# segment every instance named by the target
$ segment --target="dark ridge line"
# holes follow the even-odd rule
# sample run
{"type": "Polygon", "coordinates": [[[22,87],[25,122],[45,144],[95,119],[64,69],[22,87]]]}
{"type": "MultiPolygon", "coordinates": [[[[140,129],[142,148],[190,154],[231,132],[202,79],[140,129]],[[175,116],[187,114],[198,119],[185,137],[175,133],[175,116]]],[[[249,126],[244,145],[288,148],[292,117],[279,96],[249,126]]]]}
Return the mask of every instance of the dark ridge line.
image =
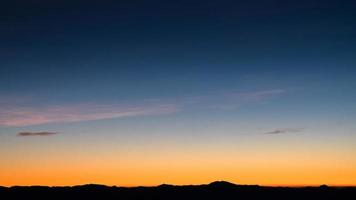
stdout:
{"type": "Polygon", "coordinates": [[[125,189],[146,188],[165,188],[182,187],[180,188],[189,187],[235,187],[233,188],[240,187],[244,187],[249,188],[247,187],[264,188],[356,188],[356,186],[350,185],[349,187],[348,185],[342,186],[330,186],[323,184],[319,186],[307,186],[309,185],[301,186],[265,186],[255,185],[241,184],[237,184],[226,181],[216,181],[206,184],[201,184],[193,185],[195,184],[184,185],[180,185],[168,184],[164,183],[159,185],[153,186],[118,186],[116,185],[110,186],[102,184],[98,184],[92,183],[80,185],[66,186],[55,186],[37,185],[33,185],[25,186],[21,185],[7,186],[0,186],[0,189],[9,189],[14,188],[12,189],[21,188],[49,188],[47,189],[54,188],[72,188],[74,189],[79,188],[77,189],[84,188],[93,188],[97,189],[99,188],[106,189],[113,188],[117,189],[121,188],[125,189]]]}

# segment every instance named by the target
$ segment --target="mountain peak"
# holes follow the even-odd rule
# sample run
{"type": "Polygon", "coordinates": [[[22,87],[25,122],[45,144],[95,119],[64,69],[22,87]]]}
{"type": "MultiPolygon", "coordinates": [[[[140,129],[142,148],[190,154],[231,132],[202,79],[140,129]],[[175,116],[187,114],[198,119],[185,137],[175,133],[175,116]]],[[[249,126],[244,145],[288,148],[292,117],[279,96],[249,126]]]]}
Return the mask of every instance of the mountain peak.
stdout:
{"type": "Polygon", "coordinates": [[[217,187],[226,186],[236,186],[236,184],[225,181],[216,181],[212,182],[208,185],[211,186],[219,186],[217,187]]]}

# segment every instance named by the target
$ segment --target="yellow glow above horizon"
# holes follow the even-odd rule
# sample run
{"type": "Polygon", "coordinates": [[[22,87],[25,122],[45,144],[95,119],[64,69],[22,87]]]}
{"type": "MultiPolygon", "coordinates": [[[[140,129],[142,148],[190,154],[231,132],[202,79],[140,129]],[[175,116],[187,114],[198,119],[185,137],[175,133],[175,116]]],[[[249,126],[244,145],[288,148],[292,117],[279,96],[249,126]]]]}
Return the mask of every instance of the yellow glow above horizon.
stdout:
{"type": "Polygon", "coordinates": [[[192,149],[182,149],[175,147],[162,147],[162,150],[154,149],[144,151],[140,150],[134,150],[121,153],[109,149],[97,152],[79,152],[61,151],[35,155],[30,153],[23,155],[22,159],[9,157],[5,160],[0,161],[0,185],[10,186],[15,185],[72,185],[92,183],[123,186],[156,185],[163,183],[178,184],[198,184],[207,183],[217,180],[225,180],[240,184],[279,185],[318,185],[322,184],[337,185],[356,185],[356,160],[352,157],[351,152],[347,153],[343,151],[337,152],[320,148],[308,149],[299,148],[282,151],[281,147],[273,149],[244,150],[240,149],[234,150],[210,148],[192,149]]]}

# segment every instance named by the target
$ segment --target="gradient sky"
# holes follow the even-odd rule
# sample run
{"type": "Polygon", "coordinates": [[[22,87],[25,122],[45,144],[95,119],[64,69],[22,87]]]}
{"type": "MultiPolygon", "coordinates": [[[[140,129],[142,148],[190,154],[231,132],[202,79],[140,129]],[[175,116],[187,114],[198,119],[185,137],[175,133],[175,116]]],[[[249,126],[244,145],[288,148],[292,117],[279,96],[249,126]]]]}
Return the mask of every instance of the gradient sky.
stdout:
{"type": "Polygon", "coordinates": [[[356,1],[350,0],[248,0],[223,0],[137,1],[133,0],[117,1],[12,0],[2,2],[0,8],[0,185],[70,185],[90,183],[132,186],[136,185],[179,184],[197,184],[220,180],[244,184],[279,185],[356,185],[356,1]]]}

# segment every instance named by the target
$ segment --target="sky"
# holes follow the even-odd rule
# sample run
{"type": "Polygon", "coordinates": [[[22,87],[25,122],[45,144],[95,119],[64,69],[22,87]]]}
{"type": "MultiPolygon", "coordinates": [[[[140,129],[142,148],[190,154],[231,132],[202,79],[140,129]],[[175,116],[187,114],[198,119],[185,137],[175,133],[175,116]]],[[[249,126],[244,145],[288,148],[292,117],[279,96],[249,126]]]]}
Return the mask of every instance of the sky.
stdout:
{"type": "Polygon", "coordinates": [[[246,1],[234,0],[120,1],[13,0],[2,2],[0,8],[0,185],[74,185],[90,183],[125,186],[172,184],[201,184],[221,179],[239,184],[282,185],[356,185],[356,24],[356,2],[351,0],[254,0],[246,1]]]}

